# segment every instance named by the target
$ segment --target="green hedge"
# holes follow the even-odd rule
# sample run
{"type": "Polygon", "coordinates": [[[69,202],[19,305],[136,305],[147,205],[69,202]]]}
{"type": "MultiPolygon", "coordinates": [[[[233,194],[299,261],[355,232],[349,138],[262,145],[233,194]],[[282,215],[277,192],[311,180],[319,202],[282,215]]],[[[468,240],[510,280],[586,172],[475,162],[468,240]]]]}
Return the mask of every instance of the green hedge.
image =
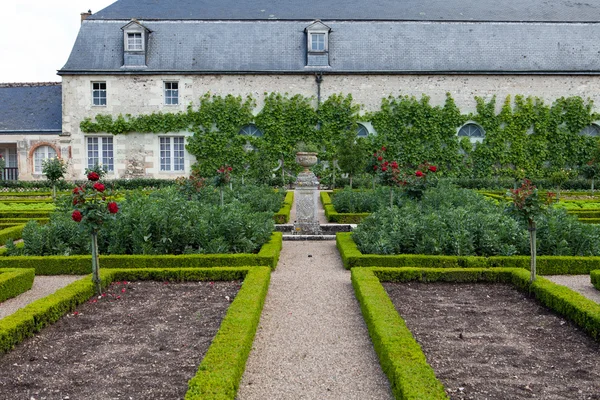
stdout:
{"type": "Polygon", "coordinates": [[[266,268],[250,268],[240,291],[231,305],[219,330],[199,367],[197,374],[189,382],[188,391],[185,396],[186,400],[234,399],[245,368],[246,361],[251,350],[257,328],[268,289],[270,278],[270,270],[266,268]]]}
{"type": "Polygon", "coordinates": [[[289,222],[291,209],[294,201],[294,192],[289,190],[286,194],[283,207],[274,215],[274,219],[276,224],[284,224],[289,222]]]}
{"type": "MultiPolygon", "coordinates": [[[[200,268],[230,266],[267,266],[273,269],[276,268],[282,246],[282,232],[273,232],[271,240],[262,247],[258,254],[200,254],[178,255],[100,255],[100,269],[129,268],[180,268],[184,266],[190,268],[200,268]]],[[[35,268],[36,275],[59,275],[63,274],[80,275],[91,273],[91,255],[81,255],[79,256],[28,256],[0,257],[0,268],[35,268]]]]}
{"type": "Polygon", "coordinates": [[[591,209],[587,209],[575,210],[571,209],[567,210],[568,214],[574,215],[578,217],[579,219],[586,218],[600,218],[600,210],[591,209]]]}
{"type": "Polygon", "coordinates": [[[324,208],[325,216],[329,222],[333,223],[350,224],[358,224],[371,213],[338,213],[335,209],[331,201],[330,193],[321,190],[320,194],[320,198],[324,208]]]}
{"type": "Polygon", "coordinates": [[[600,218],[579,218],[578,220],[583,223],[590,224],[600,224],[600,218]]]}
{"type": "Polygon", "coordinates": [[[405,323],[399,315],[380,282],[371,269],[352,269],[352,283],[373,343],[374,348],[379,358],[382,369],[390,381],[392,391],[396,399],[447,399],[443,385],[437,379],[433,370],[428,364],[420,346],[413,337],[405,323]]]}
{"type": "Polygon", "coordinates": [[[31,289],[35,275],[35,269],[21,269],[0,269],[0,303],[8,299],[19,295],[31,289]]]}
{"type": "Polygon", "coordinates": [[[388,377],[396,399],[447,399],[442,383],[436,379],[434,372],[427,363],[420,347],[393,306],[380,282],[403,282],[412,281],[433,282],[437,281],[450,282],[500,282],[512,284],[522,291],[530,293],[545,306],[572,321],[592,337],[595,341],[600,341],[600,305],[578,293],[540,277],[531,285],[527,271],[515,268],[477,269],[433,268],[358,268],[352,270],[352,283],[382,368],[388,377]]]}
{"type": "MultiPolygon", "coordinates": [[[[336,243],[346,269],[357,267],[419,267],[442,268],[498,268],[502,267],[530,269],[530,256],[500,256],[488,257],[466,256],[440,256],[405,254],[401,255],[384,255],[362,254],[352,239],[352,232],[337,232],[336,237],[336,243]]],[[[600,257],[537,256],[537,271],[539,275],[584,274],[589,274],[592,270],[600,268],[600,257]]]]}
{"type": "Polygon", "coordinates": [[[595,270],[590,272],[591,281],[593,285],[596,289],[600,290],[600,268],[599,270],[595,270]]]}
{"type": "Polygon", "coordinates": [[[11,204],[23,204],[44,203],[53,203],[53,201],[51,198],[45,199],[30,199],[26,198],[18,199],[1,199],[0,197],[0,203],[11,204]]]}
{"type": "Polygon", "coordinates": [[[33,219],[40,218],[49,218],[49,215],[54,211],[37,211],[15,210],[9,211],[0,211],[0,216],[4,218],[12,218],[10,219],[19,218],[33,219]]]}
{"type": "Polygon", "coordinates": [[[14,226],[0,230],[0,245],[3,245],[6,241],[10,239],[15,240],[21,239],[22,237],[22,233],[25,226],[25,224],[20,224],[15,226],[14,226]]]}

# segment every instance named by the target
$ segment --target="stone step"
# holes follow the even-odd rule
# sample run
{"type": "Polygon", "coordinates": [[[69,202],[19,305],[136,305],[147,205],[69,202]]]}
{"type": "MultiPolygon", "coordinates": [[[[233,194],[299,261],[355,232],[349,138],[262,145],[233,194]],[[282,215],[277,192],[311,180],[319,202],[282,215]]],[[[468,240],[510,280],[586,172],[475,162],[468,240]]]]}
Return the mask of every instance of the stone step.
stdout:
{"type": "MultiPolygon", "coordinates": [[[[320,224],[320,229],[323,234],[334,234],[337,232],[349,232],[353,230],[356,226],[356,224],[320,224]]],[[[275,224],[275,230],[279,232],[290,232],[290,233],[294,231],[294,224],[286,224],[275,224]]]]}
{"type": "Polygon", "coordinates": [[[330,240],[334,240],[336,239],[336,235],[329,235],[325,234],[315,235],[302,235],[284,234],[283,236],[283,240],[286,241],[315,241],[330,240]]]}

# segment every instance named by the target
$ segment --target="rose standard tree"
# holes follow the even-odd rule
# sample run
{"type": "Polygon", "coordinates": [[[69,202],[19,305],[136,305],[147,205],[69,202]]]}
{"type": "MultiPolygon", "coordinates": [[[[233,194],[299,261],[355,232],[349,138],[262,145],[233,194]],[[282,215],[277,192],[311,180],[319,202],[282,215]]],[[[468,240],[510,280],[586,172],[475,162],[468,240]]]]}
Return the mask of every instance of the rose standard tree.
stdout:
{"type": "Polygon", "coordinates": [[[99,259],[97,235],[102,226],[107,219],[113,218],[119,209],[117,203],[109,200],[111,198],[111,194],[104,184],[99,181],[103,173],[102,169],[97,171],[87,171],[87,177],[88,181],[85,184],[75,188],[72,193],[72,202],[75,209],[72,213],[72,218],[75,222],[82,223],[90,233],[92,238],[91,248],[92,252],[92,277],[96,290],[97,295],[101,293],[101,281],[99,275],[99,259]]]}
{"type": "Polygon", "coordinates": [[[508,210],[524,222],[527,223],[528,230],[530,234],[530,247],[531,259],[530,266],[531,272],[530,279],[532,283],[536,278],[536,252],[537,248],[536,241],[536,223],[539,218],[547,212],[547,208],[552,202],[554,198],[554,193],[548,192],[547,196],[544,200],[538,192],[536,186],[532,185],[531,180],[525,179],[519,188],[510,190],[507,195],[512,198],[512,203],[508,206],[508,210]]]}

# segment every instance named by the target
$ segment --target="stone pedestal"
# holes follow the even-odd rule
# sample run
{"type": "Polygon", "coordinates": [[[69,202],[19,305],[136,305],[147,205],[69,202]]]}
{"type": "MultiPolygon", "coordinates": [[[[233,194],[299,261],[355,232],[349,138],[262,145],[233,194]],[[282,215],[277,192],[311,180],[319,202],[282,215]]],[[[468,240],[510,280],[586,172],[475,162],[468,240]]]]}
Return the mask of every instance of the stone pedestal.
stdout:
{"type": "Polygon", "coordinates": [[[302,235],[317,235],[321,234],[320,225],[318,221],[318,206],[319,196],[318,189],[319,181],[313,172],[307,171],[299,173],[296,183],[295,195],[296,213],[296,220],[294,223],[294,233],[302,235]]]}

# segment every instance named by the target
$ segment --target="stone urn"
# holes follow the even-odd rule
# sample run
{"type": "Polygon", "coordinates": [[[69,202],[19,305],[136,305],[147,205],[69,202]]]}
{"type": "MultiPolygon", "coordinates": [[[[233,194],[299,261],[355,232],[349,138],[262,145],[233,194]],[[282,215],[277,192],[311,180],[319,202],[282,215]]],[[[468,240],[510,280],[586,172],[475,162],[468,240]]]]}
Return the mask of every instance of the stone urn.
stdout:
{"type": "Polygon", "coordinates": [[[303,167],[304,167],[304,172],[309,172],[310,168],[314,166],[317,162],[317,153],[315,152],[297,152],[296,155],[296,162],[303,167]]]}

